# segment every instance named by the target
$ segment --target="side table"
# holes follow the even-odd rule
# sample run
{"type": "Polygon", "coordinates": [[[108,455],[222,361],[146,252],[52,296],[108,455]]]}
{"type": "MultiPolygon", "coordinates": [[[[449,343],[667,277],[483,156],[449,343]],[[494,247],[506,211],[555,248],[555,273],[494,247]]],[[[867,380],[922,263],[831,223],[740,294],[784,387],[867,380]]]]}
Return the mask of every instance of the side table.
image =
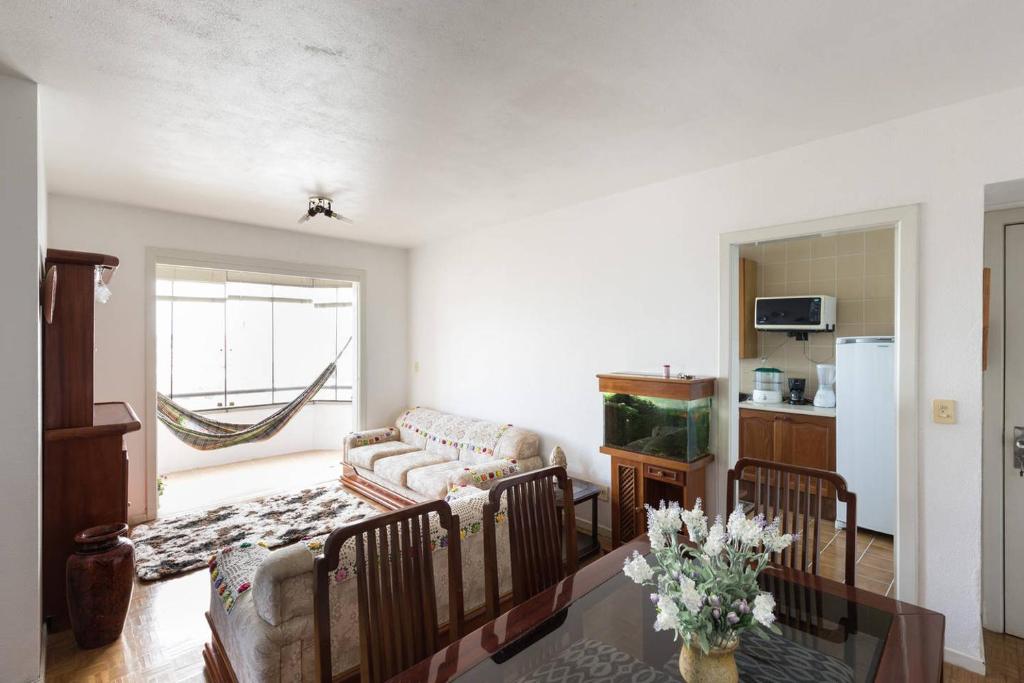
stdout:
{"type": "MultiPolygon", "coordinates": [[[[577,551],[578,559],[582,560],[600,552],[601,548],[598,538],[598,499],[601,491],[600,487],[588,482],[576,479],[570,479],[572,490],[574,506],[591,500],[591,534],[586,534],[577,530],[577,551]]],[[[556,504],[559,514],[559,518],[564,525],[563,513],[563,502],[561,496],[556,496],[556,504]]]]}

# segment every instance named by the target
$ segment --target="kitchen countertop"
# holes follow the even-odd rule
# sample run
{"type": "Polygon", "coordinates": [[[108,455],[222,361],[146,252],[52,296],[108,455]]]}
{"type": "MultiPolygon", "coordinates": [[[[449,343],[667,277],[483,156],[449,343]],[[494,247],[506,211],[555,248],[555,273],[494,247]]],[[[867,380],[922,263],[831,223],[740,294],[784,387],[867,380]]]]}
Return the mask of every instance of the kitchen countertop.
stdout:
{"type": "Polygon", "coordinates": [[[823,408],[812,405],[792,405],[784,402],[778,403],[756,403],[751,400],[747,400],[739,404],[740,409],[748,409],[765,411],[770,412],[778,412],[794,414],[811,415],[834,418],[836,414],[836,408],[823,408]]]}

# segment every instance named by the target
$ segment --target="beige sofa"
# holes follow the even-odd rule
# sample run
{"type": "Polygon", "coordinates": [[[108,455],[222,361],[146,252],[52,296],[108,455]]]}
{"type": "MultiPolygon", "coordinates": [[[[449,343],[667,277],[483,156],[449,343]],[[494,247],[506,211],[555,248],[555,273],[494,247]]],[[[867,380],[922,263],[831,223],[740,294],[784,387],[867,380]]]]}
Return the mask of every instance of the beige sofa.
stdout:
{"type": "MultiPolygon", "coordinates": [[[[321,552],[324,536],[273,551],[246,542],[220,551],[211,561],[211,605],[207,616],[214,636],[204,653],[211,681],[267,682],[316,680],[316,655],[313,618],[314,557],[321,552]]],[[[462,540],[464,606],[468,619],[483,612],[484,600],[482,509],[488,493],[468,486],[448,498],[454,514],[459,516],[462,540]]],[[[337,673],[353,671],[359,664],[359,639],[356,582],[346,567],[354,565],[350,548],[342,548],[341,570],[331,579],[330,594],[333,671],[337,673]]],[[[436,547],[433,556],[439,624],[448,623],[447,544],[445,531],[437,525],[436,514],[432,513],[431,534],[436,547]]],[[[501,507],[497,520],[499,583],[503,596],[511,591],[510,564],[508,554],[508,530],[501,507]]]]}
{"type": "Polygon", "coordinates": [[[417,407],[406,411],[396,421],[395,426],[349,434],[343,442],[343,482],[357,492],[390,508],[400,508],[412,503],[443,498],[454,485],[468,485],[486,489],[498,478],[542,467],[538,435],[511,425],[480,420],[417,407]]]}

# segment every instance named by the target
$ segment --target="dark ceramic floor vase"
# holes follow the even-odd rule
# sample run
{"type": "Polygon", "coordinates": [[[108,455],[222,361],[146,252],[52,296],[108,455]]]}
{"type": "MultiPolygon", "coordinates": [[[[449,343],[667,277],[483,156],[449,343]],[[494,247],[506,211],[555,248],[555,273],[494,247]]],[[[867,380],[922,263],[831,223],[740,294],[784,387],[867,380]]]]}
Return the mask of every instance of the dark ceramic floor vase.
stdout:
{"type": "Polygon", "coordinates": [[[85,649],[99,647],[115,641],[121,634],[133,590],[134,570],[134,545],[127,536],[128,526],[122,523],[88,528],[75,535],[76,551],[67,561],[67,595],[70,620],[76,641],[80,647],[85,649]]]}

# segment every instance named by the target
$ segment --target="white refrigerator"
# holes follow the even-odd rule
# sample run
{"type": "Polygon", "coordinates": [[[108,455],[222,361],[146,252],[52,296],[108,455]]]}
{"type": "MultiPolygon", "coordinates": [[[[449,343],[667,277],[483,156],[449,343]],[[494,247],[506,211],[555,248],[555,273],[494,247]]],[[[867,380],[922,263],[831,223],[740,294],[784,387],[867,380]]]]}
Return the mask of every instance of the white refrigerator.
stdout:
{"type": "MultiPolygon", "coordinates": [[[[836,339],[836,471],[845,478],[849,489],[857,495],[857,527],[894,535],[896,523],[896,414],[895,391],[895,341],[893,337],[845,337],[836,339]]],[[[840,503],[837,507],[837,526],[846,527],[846,505],[840,503]]]]}

